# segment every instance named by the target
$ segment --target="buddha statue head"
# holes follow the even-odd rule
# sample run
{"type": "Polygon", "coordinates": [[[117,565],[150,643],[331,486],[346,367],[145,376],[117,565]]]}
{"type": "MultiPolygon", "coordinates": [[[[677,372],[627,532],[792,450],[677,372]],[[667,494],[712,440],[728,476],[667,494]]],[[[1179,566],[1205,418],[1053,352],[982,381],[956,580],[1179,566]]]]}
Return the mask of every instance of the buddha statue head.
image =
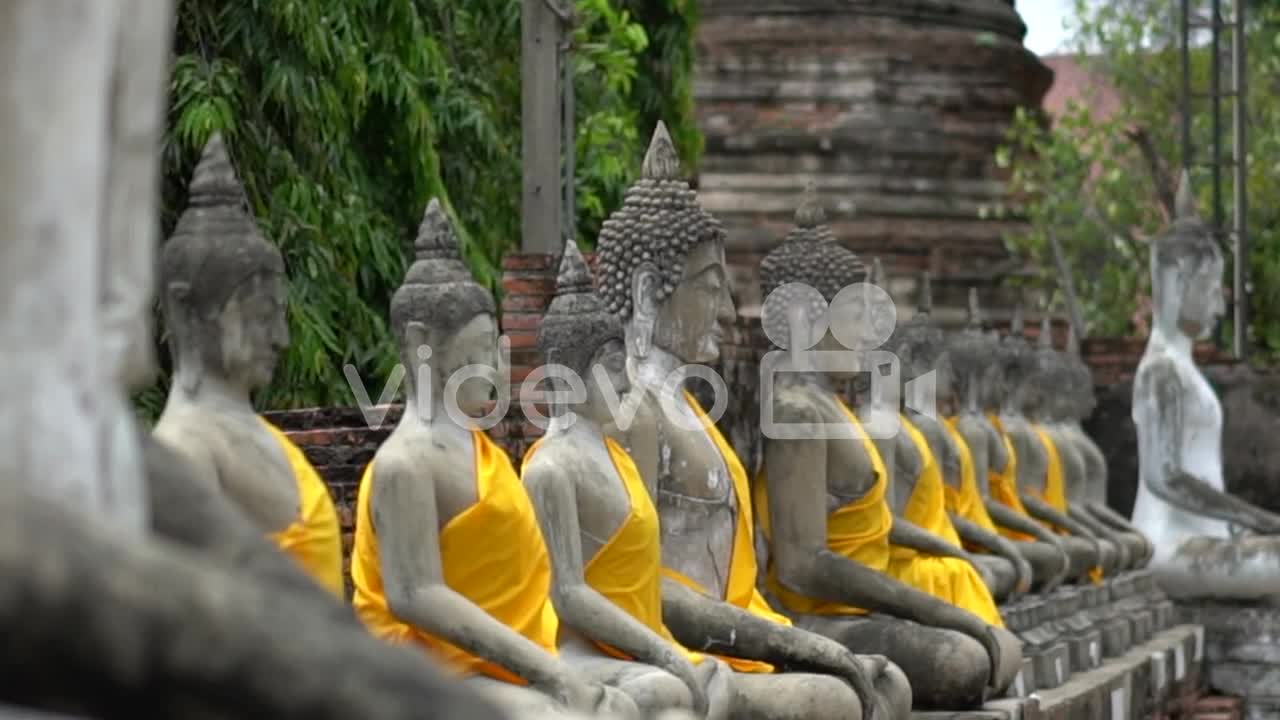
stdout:
{"type": "MultiPolygon", "coordinates": [[[[897,355],[901,363],[904,380],[923,379],[933,373],[933,391],[938,399],[949,399],[951,392],[951,378],[952,372],[945,335],[932,318],[932,298],[930,274],[926,271],[921,275],[916,312],[908,321],[898,326],[889,340],[887,349],[897,355]]],[[[928,389],[928,383],[917,383],[914,387],[924,390],[928,389]]],[[[921,397],[912,402],[915,408],[921,409],[921,397]]]]}
{"type": "Polygon", "coordinates": [[[965,327],[951,335],[948,344],[948,353],[954,392],[960,410],[974,414],[990,407],[984,394],[988,392],[988,386],[998,386],[1002,379],[1000,364],[991,360],[997,355],[998,339],[984,327],[977,288],[970,287],[968,298],[968,315],[965,327]]]}
{"type": "Polygon", "coordinates": [[[569,238],[566,242],[556,283],[556,293],[541,323],[537,340],[539,348],[548,364],[564,366],[571,378],[551,376],[551,381],[559,392],[565,392],[564,385],[580,383],[578,411],[601,426],[608,425],[613,416],[606,396],[621,397],[630,389],[626,369],[626,351],[623,329],[617,316],[609,312],[593,288],[590,271],[574,240],[569,238]],[[607,383],[612,391],[604,390],[607,383]]]}
{"type": "Polygon", "coordinates": [[[1091,416],[1097,404],[1093,376],[1090,367],[1084,360],[1074,326],[1069,326],[1065,350],[1063,352],[1063,359],[1072,375],[1069,387],[1073,390],[1068,394],[1072,405],[1070,420],[1084,420],[1091,416]]]}
{"type": "Polygon", "coordinates": [[[290,343],[286,307],[285,269],[282,256],[274,245],[263,238],[247,209],[245,194],[233,168],[221,137],[216,133],[209,139],[190,183],[188,203],[162,253],[161,274],[163,289],[162,306],[175,368],[175,385],[192,394],[210,377],[244,395],[269,383],[280,355],[290,343]]]}
{"type": "Polygon", "coordinates": [[[494,302],[490,293],[476,282],[462,261],[456,234],[438,199],[433,198],[427,206],[414,243],[414,259],[407,271],[403,283],[392,296],[390,308],[391,326],[407,375],[410,390],[417,392],[417,408],[425,413],[442,402],[451,413],[455,407],[468,417],[478,414],[492,397],[501,364],[494,302]]]}
{"type": "Polygon", "coordinates": [[[1035,353],[1037,361],[1037,378],[1034,385],[1038,392],[1041,417],[1054,421],[1066,421],[1074,410],[1075,400],[1072,393],[1065,390],[1076,377],[1073,367],[1068,363],[1065,354],[1055,349],[1052,340],[1052,322],[1049,313],[1045,312],[1042,316],[1040,329],[1037,339],[1035,353]]]}
{"type": "Polygon", "coordinates": [[[622,206],[609,216],[602,227],[597,242],[599,291],[607,309],[617,315],[624,325],[630,352],[640,359],[647,356],[651,347],[658,347],[686,363],[709,363],[719,358],[721,339],[735,317],[725,262],[725,232],[718,221],[698,205],[695,193],[681,177],[678,157],[665,126],[659,122],[643,162],[642,177],[627,190],[622,206]]]}
{"type": "Polygon", "coordinates": [[[999,365],[999,386],[993,389],[991,401],[997,403],[1000,412],[1018,415],[1023,414],[1026,410],[1032,382],[1036,374],[1038,363],[1034,349],[1024,336],[1023,309],[1020,303],[1015,309],[1008,333],[1000,339],[996,347],[995,360],[999,365]]]}
{"type": "MultiPolygon", "coordinates": [[[[837,297],[861,300],[861,296],[842,292],[866,281],[868,271],[857,255],[837,242],[826,222],[824,209],[818,202],[814,186],[810,184],[795,216],[795,225],[777,246],[765,256],[760,265],[761,291],[765,301],[761,311],[762,328],[769,339],[780,348],[792,350],[794,361],[801,362],[804,356],[801,351],[812,349],[820,351],[846,351],[854,345],[845,343],[856,328],[838,328],[842,317],[851,311],[857,316],[856,308],[838,306],[837,297]]],[[[846,375],[836,370],[832,375],[846,375]]]]}
{"type": "Polygon", "coordinates": [[[1209,335],[1224,311],[1222,276],[1224,265],[1223,254],[1210,228],[1199,216],[1188,175],[1184,170],[1176,196],[1175,218],[1170,227],[1153,240],[1151,256],[1152,288],[1154,312],[1154,329],[1166,337],[1184,336],[1192,340],[1203,339],[1209,335]]]}

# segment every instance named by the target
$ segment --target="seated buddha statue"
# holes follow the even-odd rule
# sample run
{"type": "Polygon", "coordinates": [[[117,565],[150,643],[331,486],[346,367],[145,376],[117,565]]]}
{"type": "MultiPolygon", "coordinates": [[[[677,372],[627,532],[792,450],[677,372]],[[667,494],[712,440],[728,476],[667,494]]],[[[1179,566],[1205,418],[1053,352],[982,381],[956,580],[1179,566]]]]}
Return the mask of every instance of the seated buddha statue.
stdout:
{"type": "Polygon", "coordinates": [[[253,218],[246,211],[245,193],[234,172],[221,137],[215,134],[208,142],[190,184],[188,205],[163,249],[160,271],[162,305],[174,366],[172,386],[153,435],[185,457],[202,483],[218,488],[285,552],[295,558],[318,583],[340,597],[344,592],[341,539],[336,511],[327,489],[300,449],[254,411],[250,393],[270,382],[278,356],[289,343],[284,266],[280,252],[260,234],[253,218]]]}
{"type": "Polygon", "coordinates": [[[560,623],[551,600],[551,562],[532,503],[505,451],[479,430],[473,420],[491,399],[501,361],[492,294],[475,282],[461,260],[456,235],[438,200],[428,204],[415,243],[415,258],[391,301],[390,322],[406,370],[406,403],[401,419],[363,472],[357,499],[355,537],[351,563],[355,612],[376,637],[421,648],[498,703],[521,714],[560,709],[616,712],[626,717],[640,716],[630,697],[586,679],[558,650],[560,623]]]}
{"type": "Polygon", "coordinates": [[[547,433],[525,452],[521,473],[547,542],[552,568],[551,600],[561,621],[560,655],[578,654],[580,671],[587,677],[625,676],[619,684],[647,715],[671,708],[696,709],[700,717],[730,718],[735,698],[731,671],[722,663],[687,649],[676,641],[662,619],[660,535],[657,513],[649,492],[626,451],[602,430],[612,419],[609,402],[628,390],[623,329],[594,292],[590,271],[574,240],[567,240],[557,280],[557,292],[541,322],[537,338],[552,385],[552,415],[547,433]]]}
{"type": "MultiPolygon", "coordinates": [[[[876,346],[860,342],[848,323],[827,330],[828,306],[847,288],[866,287],[867,269],[854,254],[835,241],[812,194],[797,211],[797,227],[761,262],[763,325],[767,335],[782,349],[765,357],[761,399],[772,419],[764,429],[763,466],[756,479],[754,508],[769,546],[766,586],[797,625],[862,651],[883,654],[902,669],[910,682],[917,707],[961,709],[980,703],[987,688],[1003,690],[1020,660],[1019,642],[1004,631],[987,588],[956,540],[933,534],[944,525],[954,534],[942,503],[942,488],[936,471],[929,476],[937,503],[927,502],[923,515],[893,516],[890,499],[893,476],[859,417],[840,398],[834,385],[854,374],[864,360],[848,349],[876,346]],[[927,529],[909,524],[911,518],[927,523],[927,529]]],[[[912,459],[919,460],[925,439],[915,431],[912,459]]],[[[897,418],[896,403],[888,413],[897,418]]]]}
{"type": "Polygon", "coordinates": [[[758,590],[753,516],[748,477],[739,459],[708,415],[684,386],[690,375],[708,376],[706,364],[718,360],[722,337],[735,316],[724,257],[724,229],[697,203],[695,193],[680,176],[679,161],[665,127],[659,124],[644,160],[642,177],[628,189],[622,206],[605,221],[598,239],[599,291],[609,310],[623,323],[631,390],[613,432],[630,454],[657,509],[661,531],[662,596],[663,618],[677,641],[694,650],[715,656],[734,670],[734,685],[760,716],[774,718],[907,718],[912,704],[911,689],[900,669],[879,656],[859,656],[839,642],[795,627],[787,617],[774,610],[758,590]]]}
{"type": "Polygon", "coordinates": [[[1040,423],[1051,386],[1045,384],[1055,380],[1049,376],[1051,357],[1046,353],[1041,353],[1029,343],[1023,333],[1022,310],[1020,305],[1015,311],[1010,331],[1001,341],[999,350],[1007,385],[998,420],[998,430],[1008,435],[1016,463],[1016,497],[1024,512],[1059,536],[1072,561],[1069,577],[1080,578],[1099,566],[1103,550],[1089,532],[1067,516],[1065,486],[1059,453],[1040,423]]]}
{"type": "Polygon", "coordinates": [[[1150,566],[1168,595],[1181,599],[1208,598],[1243,600],[1271,599],[1280,594],[1280,516],[1225,492],[1221,448],[1223,409],[1210,383],[1194,364],[1193,343],[1208,336],[1223,311],[1223,255],[1209,226],[1200,219],[1185,172],[1177,194],[1176,215],[1172,225],[1153,241],[1151,263],[1154,314],[1151,333],[1134,381],[1133,415],[1138,437],[1140,483],[1132,519],[1156,548],[1150,566]]]}
{"type": "Polygon", "coordinates": [[[969,288],[968,322],[965,327],[952,335],[948,344],[948,363],[953,381],[952,395],[955,415],[947,420],[958,436],[957,446],[967,451],[984,508],[999,535],[1013,542],[1018,553],[1031,565],[1033,589],[1041,592],[1051,590],[1065,578],[1069,565],[1069,559],[1057,536],[1027,515],[1017,494],[1016,477],[1016,458],[1008,437],[1000,430],[997,415],[1004,379],[1001,363],[992,361],[999,355],[999,337],[984,328],[976,288],[969,288]]]}
{"type": "MultiPolygon", "coordinates": [[[[1099,567],[1093,573],[1094,579],[1128,568],[1131,562],[1130,546],[1127,539],[1098,519],[1089,511],[1084,502],[1088,483],[1088,470],[1080,446],[1067,426],[1076,402],[1074,391],[1046,393],[1040,425],[1057,455],[1060,463],[1064,493],[1063,505],[1067,515],[1100,543],[1102,554],[1099,567]]],[[[1083,380],[1066,354],[1053,348],[1051,320],[1046,312],[1042,317],[1042,326],[1037,340],[1038,352],[1043,355],[1046,366],[1044,384],[1056,388],[1072,388],[1072,383],[1083,380]]]]}
{"type": "MultiPolygon", "coordinates": [[[[994,580],[988,587],[999,602],[1008,602],[1014,594],[1028,593],[1032,579],[1032,568],[1009,540],[1001,536],[986,507],[971,453],[963,437],[955,427],[954,409],[957,404],[954,391],[954,372],[949,359],[947,338],[930,320],[932,302],[930,277],[927,271],[921,278],[920,303],[915,316],[899,330],[893,349],[915,378],[933,372],[934,383],[917,382],[909,386],[919,396],[908,400],[907,421],[928,443],[929,454],[914,453],[918,458],[932,456],[943,481],[944,505],[955,534],[970,553],[968,559],[982,567],[994,580]],[[936,408],[940,417],[922,413],[919,408],[936,408]],[[920,394],[931,389],[934,395],[931,399],[920,394]]],[[[919,486],[924,470],[915,477],[895,478],[895,499],[919,514],[921,506],[897,497],[899,486],[906,497],[923,491],[919,486]]],[[[902,445],[910,463],[915,437],[909,433],[898,438],[914,441],[902,445]]],[[[950,538],[952,534],[940,520],[934,520],[938,535],[950,538]]]]}
{"type": "Polygon", "coordinates": [[[1083,430],[1082,422],[1090,416],[1097,405],[1092,370],[1083,360],[1074,328],[1069,327],[1066,348],[1062,359],[1073,373],[1074,379],[1069,386],[1072,390],[1063,396],[1067,402],[1060,428],[1076,446],[1085,467],[1085,482],[1079,496],[1070,498],[1072,505],[1088,512],[1099,522],[1113,530],[1129,550],[1129,570],[1145,567],[1155,549],[1149,539],[1126,518],[1108,506],[1108,465],[1105,455],[1091,436],[1083,430]]]}

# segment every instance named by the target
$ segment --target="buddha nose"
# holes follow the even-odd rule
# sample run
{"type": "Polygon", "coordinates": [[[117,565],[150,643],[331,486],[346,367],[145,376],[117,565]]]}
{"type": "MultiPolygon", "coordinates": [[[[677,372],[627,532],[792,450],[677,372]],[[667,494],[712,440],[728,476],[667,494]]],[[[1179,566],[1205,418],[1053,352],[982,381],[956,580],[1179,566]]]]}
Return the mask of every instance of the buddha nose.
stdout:
{"type": "Polygon", "coordinates": [[[733,325],[736,321],[736,307],[731,293],[727,285],[721,288],[717,306],[717,319],[718,323],[727,328],[733,325]]]}

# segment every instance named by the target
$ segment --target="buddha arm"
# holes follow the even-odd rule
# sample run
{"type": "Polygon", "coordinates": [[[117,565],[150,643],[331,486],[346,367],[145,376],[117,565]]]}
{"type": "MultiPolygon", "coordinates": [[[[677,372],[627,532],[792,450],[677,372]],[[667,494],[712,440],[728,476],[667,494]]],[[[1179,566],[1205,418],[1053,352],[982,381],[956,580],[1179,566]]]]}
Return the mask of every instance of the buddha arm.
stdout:
{"type": "Polygon", "coordinates": [[[890,543],[899,546],[913,549],[923,553],[937,556],[957,558],[972,562],[970,555],[961,548],[905,519],[895,515],[889,537],[890,543]]]}
{"type": "Polygon", "coordinates": [[[1140,447],[1149,451],[1142,454],[1147,458],[1159,458],[1155,471],[1142,470],[1142,480],[1151,492],[1166,502],[1187,512],[1206,516],[1245,527],[1264,534],[1280,534],[1280,517],[1214,487],[1203,479],[1186,470],[1181,461],[1182,439],[1185,434],[1185,413],[1183,398],[1189,390],[1185,387],[1171,361],[1156,361],[1143,374],[1135,391],[1135,396],[1146,390],[1148,403],[1154,402],[1154,417],[1137,423],[1140,447]]]}
{"type": "Polygon", "coordinates": [[[439,541],[439,519],[433,482],[428,468],[410,468],[394,458],[379,458],[374,467],[374,485],[370,513],[379,542],[380,565],[389,609],[399,620],[494,664],[537,686],[559,688],[568,674],[566,667],[536,644],[500,622],[470,600],[445,584],[439,541]]]}
{"type": "Polygon", "coordinates": [[[681,643],[693,649],[746,659],[819,670],[843,678],[851,684],[863,705],[864,710],[875,707],[875,688],[864,666],[849,649],[829,638],[797,628],[771,621],[696,591],[670,578],[663,578],[663,621],[681,643]]]}
{"type": "MultiPolygon", "coordinates": [[[[578,503],[573,478],[562,469],[534,460],[525,474],[524,480],[534,504],[551,559],[553,575],[551,591],[553,604],[563,623],[577,630],[592,640],[606,644],[640,661],[666,669],[685,683],[696,698],[701,699],[701,686],[695,678],[693,666],[672,644],[616,605],[586,582],[582,550],[578,503]]],[[[706,702],[702,700],[694,704],[700,707],[706,702]]]]}
{"type": "Polygon", "coordinates": [[[1030,586],[1032,579],[1032,567],[1022,556],[1012,542],[960,516],[952,515],[951,520],[962,540],[984,548],[999,556],[1008,560],[1014,565],[1017,576],[1015,586],[1019,592],[1025,592],[1030,586]]]}
{"type": "Polygon", "coordinates": [[[156,534],[187,547],[214,562],[291,593],[291,602],[309,601],[315,604],[315,610],[333,620],[359,628],[359,623],[349,608],[316,583],[294,560],[283,553],[217,489],[196,479],[194,470],[185,458],[148,434],[141,438],[152,516],[152,526],[156,534]]]}
{"type": "Polygon", "coordinates": [[[1097,541],[1092,532],[1085,526],[1036,497],[1029,494],[1022,494],[1021,498],[1024,506],[1031,516],[1062,529],[1073,535],[1097,541]]]}
{"type": "Polygon", "coordinates": [[[975,615],[902,583],[878,571],[831,551],[827,544],[827,513],[825,505],[827,490],[827,451],[824,440],[766,440],[765,457],[767,475],[774,491],[767,493],[772,535],[771,549],[778,581],[792,591],[804,596],[864,608],[933,626],[957,630],[982,641],[987,637],[987,625],[975,615]]]}

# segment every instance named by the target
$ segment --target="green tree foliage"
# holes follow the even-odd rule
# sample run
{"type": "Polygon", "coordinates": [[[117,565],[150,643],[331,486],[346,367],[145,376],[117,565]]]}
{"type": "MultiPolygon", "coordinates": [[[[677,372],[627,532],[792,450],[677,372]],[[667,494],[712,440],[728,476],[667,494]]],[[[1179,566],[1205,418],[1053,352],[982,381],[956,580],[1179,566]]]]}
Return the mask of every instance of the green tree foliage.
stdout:
{"type": "MultiPolygon", "coordinates": [[[[1021,111],[996,162],[1009,169],[1017,202],[1014,211],[1028,219],[1028,229],[1009,238],[1011,246],[1038,259],[1046,286],[1058,285],[1053,245],[1056,239],[1069,265],[1091,335],[1144,334],[1149,313],[1149,240],[1169,222],[1169,207],[1181,162],[1179,109],[1181,73],[1177,40],[1178,4],[1129,0],[1109,3],[1078,3],[1077,59],[1093,76],[1117,91],[1118,107],[1108,108],[1099,86],[1049,128],[1037,113],[1021,111]]],[[[1270,200],[1280,189],[1280,95],[1280,2],[1251,3],[1247,30],[1250,229],[1251,233],[1252,329],[1254,340],[1272,352],[1280,349],[1280,210],[1270,200]]],[[[1199,161],[1209,159],[1211,122],[1206,101],[1199,100],[1190,131],[1199,161]]],[[[1200,45],[1191,54],[1192,85],[1202,92],[1209,87],[1210,48],[1200,45]]],[[[1203,169],[1191,170],[1203,216],[1211,217],[1209,173],[1203,169]]],[[[1231,170],[1224,169],[1224,222],[1230,225],[1231,170]]],[[[1224,156],[1230,161],[1230,115],[1224,112],[1224,156]]],[[[1228,48],[1224,42],[1222,61],[1224,89],[1230,78],[1228,48]]],[[[1231,14],[1231,2],[1223,1],[1224,13],[1231,14]]]]}
{"type": "MultiPolygon", "coordinates": [[[[352,364],[375,397],[397,359],[385,319],[390,296],[402,278],[412,236],[429,197],[439,197],[457,223],[466,258],[478,280],[497,290],[501,255],[519,243],[521,180],[520,1],[500,0],[180,0],[165,150],[162,229],[168,234],[185,205],[186,184],[205,141],[215,131],[223,132],[264,235],[279,244],[289,269],[292,346],[258,405],[273,408],[349,404],[354,400],[342,368],[352,364]]],[[[697,151],[688,102],[665,100],[671,77],[687,83],[691,37],[688,25],[655,28],[658,50],[631,11],[687,24],[677,2],[575,0],[572,57],[576,97],[578,228],[588,242],[637,172],[645,133],[662,112],[690,155],[697,151]]],[[[144,414],[154,416],[166,392],[163,382],[138,398],[144,414]]],[[[687,86],[677,86],[675,97],[686,97],[687,86]]]]}

